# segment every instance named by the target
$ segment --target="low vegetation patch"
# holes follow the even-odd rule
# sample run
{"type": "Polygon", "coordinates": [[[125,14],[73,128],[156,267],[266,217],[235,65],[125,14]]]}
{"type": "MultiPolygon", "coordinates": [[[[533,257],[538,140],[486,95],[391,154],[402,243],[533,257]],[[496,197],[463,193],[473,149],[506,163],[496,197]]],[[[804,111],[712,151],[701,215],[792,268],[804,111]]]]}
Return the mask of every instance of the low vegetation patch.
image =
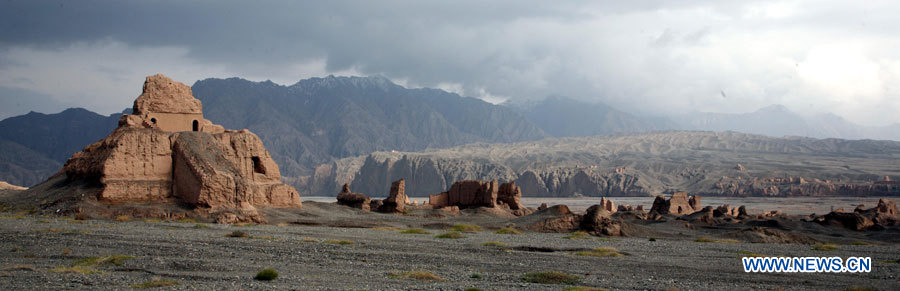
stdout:
{"type": "Polygon", "coordinates": [[[516,235],[520,235],[521,233],[522,232],[518,230],[513,228],[507,228],[502,228],[494,232],[496,234],[501,234],[516,235]]]}
{"type": "Polygon", "coordinates": [[[746,251],[737,251],[738,252],[735,252],[743,257],[767,257],[767,256],[762,254],[746,251]]]}
{"type": "Polygon", "coordinates": [[[830,243],[827,243],[823,244],[817,244],[812,247],[813,250],[824,251],[830,251],[838,249],[838,247],[836,244],[830,243]]]}
{"type": "Polygon", "coordinates": [[[144,219],[144,222],[149,223],[160,223],[165,222],[164,220],[156,218],[147,218],[149,219],[144,219]]]}
{"type": "Polygon", "coordinates": [[[168,280],[153,280],[155,281],[150,281],[138,284],[133,284],[129,286],[132,288],[138,289],[151,288],[164,287],[171,286],[175,286],[180,285],[179,283],[174,281],[168,280]]]}
{"type": "Polygon", "coordinates": [[[605,291],[608,289],[594,287],[580,286],[570,286],[572,287],[567,287],[562,290],[564,291],[605,291]]]}
{"type": "Polygon", "coordinates": [[[226,237],[243,238],[249,238],[250,236],[250,235],[242,231],[233,231],[225,235],[226,237]]]}
{"type": "Polygon", "coordinates": [[[430,234],[430,232],[428,232],[422,229],[415,228],[413,229],[409,229],[401,231],[400,233],[407,234],[430,234]]]}
{"type": "Polygon", "coordinates": [[[70,249],[63,249],[61,252],[62,255],[68,255],[72,253],[72,250],[70,249]]]}
{"type": "Polygon", "coordinates": [[[197,223],[201,222],[197,220],[192,218],[182,218],[175,221],[182,223],[197,223]]]}
{"type": "Polygon", "coordinates": [[[300,240],[303,242],[319,242],[319,240],[318,239],[305,237],[300,240]]]}
{"type": "Polygon", "coordinates": [[[845,291],[875,291],[876,289],[868,287],[863,287],[855,286],[848,288],[842,290],[845,291]]]}
{"type": "Polygon", "coordinates": [[[582,256],[605,257],[621,257],[625,255],[621,253],[616,249],[609,247],[602,247],[600,248],[596,248],[592,250],[575,252],[575,255],[582,256]]]}
{"type": "Polygon", "coordinates": [[[110,256],[96,257],[91,257],[80,260],[73,264],[73,266],[88,267],[96,267],[106,265],[114,265],[118,266],[123,264],[125,260],[133,259],[133,256],[115,255],[110,256]]]}
{"type": "Polygon", "coordinates": [[[581,231],[576,231],[567,236],[563,237],[565,239],[575,240],[586,239],[590,238],[590,236],[587,232],[581,231]]]}
{"type": "Polygon", "coordinates": [[[495,241],[491,241],[481,244],[484,246],[494,246],[501,247],[506,245],[506,244],[501,242],[495,241]]]}
{"type": "Polygon", "coordinates": [[[255,280],[266,281],[270,281],[275,280],[278,276],[278,275],[277,271],[271,268],[267,268],[258,272],[254,278],[255,280]]]}
{"type": "Polygon", "coordinates": [[[451,231],[440,235],[435,236],[435,238],[444,239],[458,239],[466,237],[464,236],[460,233],[455,231],[451,231]]]}
{"type": "Polygon", "coordinates": [[[467,224],[455,224],[457,225],[453,225],[450,229],[451,231],[460,232],[478,232],[483,231],[481,227],[477,225],[467,224]]]}
{"type": "Polygon", "coordinates": [[[327,240],[323,242],[326,243],[331,244],[346,245],[354,244],[354,242],[349,240],[327,240]]]}
{"type": "Polygon", "coordinates": [[[694,242],[705,243],[739,243],[739,241],[732,239],[717,239],[719,240],[703,237],[702,237],[695,239],[694,242]]]}
{"type": "Polygon", "coordinates": [[[385,231],[403,231],[403,229],[394,227],[373,227],[372,230],[385,231]]]}
{"type": "Polygon", "coordinates": [[[482,279],[482,275],[478,273],[472,273],[470,276],[470,278],[477,279],[482,279]]]}
{"type": "Polygon", "coordinates": [[[127,215],[120,215],[115,217],[115,220],[121,222],[127,222],[132,220],[132,217],[127,215]]]}
{"type": "Polygon", "coordinates": [[[522,279],[527,282],[533,283],[546,284],[564,284],[571,285],[579,283],[581,280],[581,278],[577,276],[555,271],[547,272],[529,273],[522,276],[522,279]]]}
{"type": "Polygon", "coordinates": [[[196,229],[207,229],[212,228],[212,227],[206,224],[198,223],[193,226],[196,229]]]}
{"type": "Polygon", "coordinates": [[[900,264],[900,259],[895,259],[893,260],[889,260],[879,261],[882,263],[895,263],[900,264]]]}
{"type": "Polygon", "coordinates": [[[466,291],[482,291],[482,289],[481,288],[472,287],[464,289],[466,291]]]}
{"type": "Polygon", "coordinates": [[[852,242],[851,245],[864,246],[873,246],[877,244],[875,244],[870,242],[862,241],[854,241],[856,242],[852,242]]]}
{"type": "Polygon", "coordinates": [[[394,279],[410,279],[428,281],[439,281],[446,280],[443,278],[428,272],[422,271],[408,271],[410,272],[392,273],[388,273],[388,277],[394,279]]]}

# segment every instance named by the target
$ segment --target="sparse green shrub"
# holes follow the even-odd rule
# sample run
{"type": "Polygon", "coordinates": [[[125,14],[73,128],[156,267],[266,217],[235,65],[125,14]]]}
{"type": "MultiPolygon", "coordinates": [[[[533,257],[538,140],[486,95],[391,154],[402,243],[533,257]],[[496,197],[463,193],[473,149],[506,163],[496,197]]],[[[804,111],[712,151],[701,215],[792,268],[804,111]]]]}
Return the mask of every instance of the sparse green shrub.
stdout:
{"type": "Polygon", "coordinates": [[[889,260],[879,261],[882,263],[895,263],[900,264],[900,259],[895,259],[893,260],[889,260]]]}
{"type": "Polygon", "coordinates": [[[144,222],[149,223],[160,223],[165,222],[164,220],[156,218],[147,218],[149,219],[144,219],[144,222]]]}
{"type": "Polygon", "coordinates": [[[813,250],[824,251],[830,251],[838,249],[838,247],[836,244],[830,243],[827,243],[823,244],[817,244],[812,247],[813,250]]]}
{"type": "Polygon", "coordinates": [[[327,240],[323,242],[326,243],[331,244],[346,245],[354,244],[354,242],[349,240],[327,240]]]}
{"type": "Polygon", "coordinates": [[[474,287],[470,287],[470,288],[463,289],[466,291],[482,291],[482,289],[474,287]]]}
{"type": "Polygon", "coordinates": [[[415,228],[413,229],[409,229],[401,231],[400,233],[407,234],[430,234],[430,233],[422,229],[419,229],[415,228]]]}
{"type": "Polygon", "coordinates": [[[242,231],[233,231],[225,235],[226,237],[243,238],[249,238],[250,236],[250,235],[242,231]]]}
{"type": "Polygon", "coordinates": [[[318,239],[305,237],[300,240],[303,242],[319,242],[319,240],[318,239]]]}
{"type": "Polygon", "coordinates": [[[877,244],[875,244],[870,242],[862,241],[856,241],[851,243],[852,245],[863,246],[872,246],[877,244]]]}
{"type": "Polygon", "coordinates": [[[546,284],[565,284],[570,285],[579,283],[581,280],[581,278],[577,276],[555,271],[549,272],[529,273],[522,276],[522,279],[527,282],[533,283],[546,284]]]}
{"type": "Polygon", "coordinates": [[[855,287],[851,287],[844,289],[842,290],[844,291],[875,291],[876,289],[868,287],[853,286],[855,287]]]}
{"type": "Polygon", "coordinates": [[[464,236],[460,233],[455,231],[451,231],[440,235],[435,236],[435,238],[446,239],[457,239],[464,238],[464,236]]]}
{"type": "Polygon", "coordinates": [[[429,281],[439,281],[446,280],[443,278],[428,272],[422,271],[408,271],[410,272],[394,273],[388,273],[388,277],[394,279],[411,279],[429,281]]]}
{"type": "Polygon", "coordinates": [[[121,222],[127,222],[132,220],[132,217],[127,215],[120,215],[115,217],[115,220],[121,222]]]}
{"type": "Polygon", "coordinates": [[[161,287],[174,286],[180,285],[179,283],[174,281],[168,280],[153,280],[155,281],[150,281],[138,284],[133,284],[129,287],[136,289],[153,288],[161,287]]]}
{"type": "Polygon", "coordinates": [[[608,247],[602,247],[600,248],[596,248],[592,250],[588,251],[583,251],[575,252],[575,255],[582,256],[606,257],[620,257],[625,256],[614,248],[608,247]]]}
{"type": "Polygon", "coordinates": [[[501,242],[495,241],[491,241],[481,244],[484,246],[494,246],[501,247],[506,245],[506,244],[501,242]]]}
{"type": "Polygon", "coordinates": [[[274,280],[279,277],[277,271],[271,268],[267,268],[258,272],[254,278],[255,280],[266,281],[270,281],[274,280]]]}
{"type": "Polygon", "coordinates": [[[583,239],[587,239],[591,236],[586,232],[582,231],[576,231],[567,236],[563,237],[564,239],[577,240],[583,239]]]}
{"type": "Polygon", "coordinates": [[[593,287],[579,286],[570,286],[572,287],[567,287],[562,290],[564,291],[606,291],[607,289],[593,287]]]}
{"type": "Polygon", "coordinates": [[[198,223],[194,225],[195,230],[196,229],[207,229],[212,228],[212,227],[206,224],[198,223]]]}
{"type": "Polygon", "coordinates": [[[503,234],[516,235],[520,235],[521,233],[522,232],[516,229],[507,227],[508,228],[502,228],[494,232],[496,234],[503,234]]]}
{"type": "Polygon", "coordinates": [[[460,232],[479,232],[483,230],[480,226],[471,224],[455,224],[457,225],[453,225],[450,229],[451,231],[460,232]]]}
{"type": "Polygon", "coordinates": [[[470,278],[477,279],[482,279],[482,275],[478,273],[472,273],[470,276],[470,278]]]}
{"type": "Polygon", "coordinates": [[[110,256],[96,257],[91,257],[80,260],[73,264],[73,266],[88,267],[95,267],[105,265],[110,265],[110,264],[118,266],[123,264],[125,260],[133,259],[133,256],[115,255],[110,256]]]}

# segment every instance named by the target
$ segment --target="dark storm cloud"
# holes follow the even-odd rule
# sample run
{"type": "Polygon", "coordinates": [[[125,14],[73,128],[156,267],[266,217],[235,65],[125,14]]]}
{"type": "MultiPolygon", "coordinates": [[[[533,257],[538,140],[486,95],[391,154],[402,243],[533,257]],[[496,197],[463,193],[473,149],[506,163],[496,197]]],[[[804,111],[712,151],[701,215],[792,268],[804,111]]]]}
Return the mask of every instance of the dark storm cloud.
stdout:
{"type": "Polygon", "coordinates": [[[900,78],[900,65],[897,61],[896,3],[873,1],[860,4],[824,1],[802,2],[760,1],[548,1],[11,1],[0,3],[0,85],[42,90],[51,95],[68,94],[103,105],[101,98],[119,98],[105,113],[117,111],[135,93],[107,83],[126,79],[139,84],[139,76],[160,71],[173,72],[182,79],[235,76],[294,83],[305,71],[379,74],[417,86],[440,87],[483,98],[539,98],[553,94],[607,102],[624,109],[660,112],[697,110],[720,111],[746,111],[778,102],[792,107],[814,103],[820,111],[834,111],[870,122],[900,121],[900,118],[873,118],[861,101],[880,108],[899,109],[896,90],[886,85],[900,78]],[[66,70],[84,73],[83,86],[44,84],[25,86],[12,81],[25,75],[39,84],[42,75],[60,74],[66,70]],[[846,68],[831,68],[815,61],[835,56],[847,56],[846,68]],[[88,91],[98,87],[116,87],[105,92],[88,91]],[[40,61],[47,59],[62,62],[58,67],[40,61]],[[854,74],[822,74],[822,69],[854,74]],[[724,90],[730,94],[726,101],[718,94],[724,90]],[[847,79],[846,86],[833,81],[847,79]],[[800,65],[817,69],[802,71],[800,65]]]}

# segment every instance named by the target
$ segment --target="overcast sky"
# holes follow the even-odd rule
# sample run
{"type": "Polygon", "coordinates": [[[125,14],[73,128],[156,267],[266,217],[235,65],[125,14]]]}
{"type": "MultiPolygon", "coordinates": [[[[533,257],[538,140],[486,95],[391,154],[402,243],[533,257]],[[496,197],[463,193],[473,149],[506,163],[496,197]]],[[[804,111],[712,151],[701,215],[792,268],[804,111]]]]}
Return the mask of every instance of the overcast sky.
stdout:
{"type": "Polygon", "coordinates": [[[693,112],[747,112],[776,103],[802,113],[832,112],[864,125],[881,125],[900,121],[900,4],[895,1],[431,1],[143,1],[28,1],[0,2],[0,112],[0,119],[32,110],[52,113],[72,104],[105,114],[123,110],[139,95],[144,76],[162,73],[187,84],[209,77],[240,77],[257,81],[268,80],[287,85],[312,76],[339,75],[383,75],[409,87],[436,87],[495,102],[510,99],[532,99],[555,95],[604,102],[623,110],[667,114],[693,112]]]}

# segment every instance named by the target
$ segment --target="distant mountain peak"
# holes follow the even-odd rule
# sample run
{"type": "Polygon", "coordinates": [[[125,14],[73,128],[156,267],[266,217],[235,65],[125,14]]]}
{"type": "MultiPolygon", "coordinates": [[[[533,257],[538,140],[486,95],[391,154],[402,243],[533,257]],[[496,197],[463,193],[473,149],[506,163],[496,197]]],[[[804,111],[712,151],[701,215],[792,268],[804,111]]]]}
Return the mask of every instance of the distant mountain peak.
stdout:
{"type": "Polygon", "coordinates": [[[768,106],[760,108],[755,112],[763,112],[782,113],[790,113],[791,111],[786,107],[780,104],[773,104],[768,106]]]}
{"type": "Polygon", "coordinates": [[[377,89],[386,90],[395,87],[401,87],[382,75],[364,76],[341,76],[329,75],[325,77],[314,77],[307,79],[301,80],[292,86],[310,89],[321,88],[331,89],[339,87],[348,86],[363,89],[377,89]]]}

